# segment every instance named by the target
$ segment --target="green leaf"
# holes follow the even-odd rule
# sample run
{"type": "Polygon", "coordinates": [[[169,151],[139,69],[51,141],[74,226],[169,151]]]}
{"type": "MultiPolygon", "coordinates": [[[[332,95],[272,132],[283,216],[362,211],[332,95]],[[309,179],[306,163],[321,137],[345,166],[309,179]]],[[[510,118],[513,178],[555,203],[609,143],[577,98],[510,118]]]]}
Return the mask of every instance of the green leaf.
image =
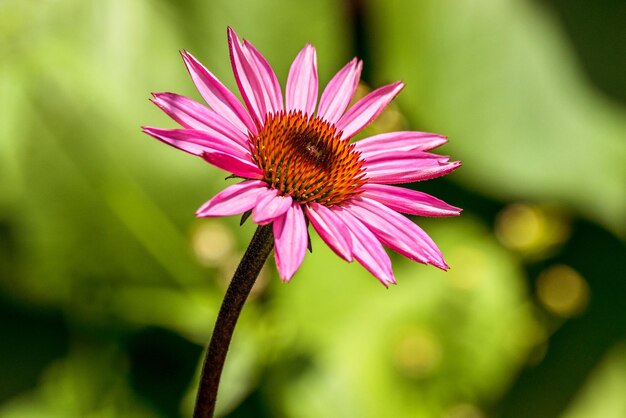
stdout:
{"type": "Polygon", "coordinates": [[[408,84],[399,99],[400,106],[408,113],[413,129],[434,131],[450,136],[450,142],[446,149],[454,159],[461,159],[464,165],[452,178],[483,194],[503,199],[557,202],[625,234],[623,219],[626,208],[626,121],[624,110],[603,97],[588,84],[557,24],[539,3],[516,0],[502,1],[479,0],[475,1],[400,0],[391,2],[369,2],[375,63],[379,80],[389,81],[401,78],[408,84]]]}

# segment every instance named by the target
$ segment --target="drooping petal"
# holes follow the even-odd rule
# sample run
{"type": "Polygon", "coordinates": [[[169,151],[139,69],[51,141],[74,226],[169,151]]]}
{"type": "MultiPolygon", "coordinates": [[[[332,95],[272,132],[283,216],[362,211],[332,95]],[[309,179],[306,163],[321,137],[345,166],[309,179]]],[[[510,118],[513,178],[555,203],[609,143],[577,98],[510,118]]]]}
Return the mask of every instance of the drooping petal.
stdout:
{"type": "Polygon", "coordinates": [[[299,203],[294,202],[290,208],[281,216],[275,219],[273,223],[273,230],[275,242],[275,258],[278,271],[280,276],[283,281],[289,281],[295,273],[302,261],[306,252],[308,241],[308,232],[304,216],[299,203]]]}
{"type": "Polygon", "coordinates": [[[403,82],[397,82],[392,84],[381,87],[368,94],[362,99],[351,107],[340,120],[336,124],[338,130],[343,132],[342,139],[349,139],[360,131],[379,115],[394,97],[401,91],[404,86],[403,82]]]}
{"type": "Polygon", "coordinates": [[[351,232],[351,251],[354,258],[376,277],[385,286],[396,283],[392,270],[391,261],[389,257],[379,241],[373,233],[360,221],[349,212],[343,209],[338,209],[334,211],[337,216],[351,232]]]}
{"type": "Polygon", "coordinates": [[[372,162],[365,160],[363,166],[366,170],[368,181],[372,183],[393,184],[415,182],[435,178],[450,173],[461,165],[460,161],[452,162],[447,162],[442,160],[442,156],[435,158],[405,158],[376,160],[372,162]]]}
{"type": "Polygon", "coordinates": [[[293,200],[291,196],[278,196],[278,190],[274,189],[269,189],[259,196],[252,213],[252,218],[255,223],[262,225],[268,224],[276,218],[282,215],[291,207],[293,200]]]}
{"type": "Polygon", "coordinates": [[[275,113],[283,109],[283,100],[281,88],[279,82],[275,73],[270,65],[260,52],[250,43],[246,39],[243,42],[243,50],[246,51],[251,63],[255,66],[257,73],[261,80],[262,84],[268,95],[268,111],[275,113]]]}
{"type": "Polygon", "coordinates": [[[154,97],[150,100],[161,109],[169,116],[185,128],[204,130],[210,132],[216,132],[229,138],[243,145],[248,143],[248,137],[237,127],[228,120],[216,112],[201,104],[187,97],[172,93],[153,93],[154,97]]]}
{"type": "Polygon", "coordinates": [[[440,135],[422,132],[412,131],[399,131],[375,135],[355,142],[355,150],[360,151],[364,159],[372,160],[376,158],[384,157],[389,153],[398,152],[427,151],[442,145],[447,142],[447,138],[440,135]]]}
{"type": "Polygon", "coordinates": [[[259,179],[263,178],[264,173],[253,163],[246,159],[239,158],[230,154],[225,153],[218,151],[211,151],[207,150],[202,153],[202,158],[209,163],[221,169],[229,172],[239,177],[251,179],[259,179]]]}
{"type": "Polygon", "coordinates": [[[254,206],[258,196],[262,193],[267,190],[267,183],[257,180],[249,180],[229,186],[204,204],[196,212],[196,217],[217,217],[233,215],[243,213],[249,210],[254,206]]]}
{"type": "Polygon", "coordinates": [[[144,132],[163,142],[174,147],[195,155],[201,155],[205,152],[218,151],[240,159],[252,161],[249,150],[237,142],[217,132],[209,132],[193,129],[163,129],[151,127],[142,127],[144,132]]]}
{"type": "Polygon", "coordinates": [[[246,47],[250,44],[243,45],[232,28],[228,27],[228,33],[230,54],[233,71],[241,94],[250,112],[260,125],[263,123],[266,115],[282,109],[282,104],[275,109],[273,103],[274,96],[275,98],[273,81],[274,75],[267,72],[262,62],[252,57],[253,53],[246,47]]]}
{"type": "Polygon", "coordinates": [[[319,105],[318,112],[318,117],[334,124],[340,119],[351,100],[357,88],[362,68],[362,61],[355,58],[345,66],[330,80],[322,94],[319,105]]]}
{"type": "Polygon", "coordinates": [[[217,112],[225,117],[241,130],[246,135],[248,131],[257,134],[256,127],[246,110],[233,93],[229,90],[209,71],[194,57],[186,51],[181,54],[185,64],[199,92],[209,106],[217,112]]]}
{"type": "Polygon", "coordinates": [[[461,209],[450,205],[439,199],[425,193],[405,188],[381,184],[367,183],[360,188],[363,190],[361,196],[373,199],[396,211],[421,216],[454,216],[460,214],[461,209]]]}
{"type": "Polygon", "coordinates": [[[353,260],[351,249],[351,236],[350,232],[345,225],[335,214],[331,209],[317,203],[313,202],[306,207],[306,213],[307,217],[324,242],[339,256],[349,262],[353,260]]]}
{"type": "Polygon", "coordinates": [[[289,73],[286,86],[286,110],[300,110],[304,113],[310,115],[314,113],[317,102],[318,88],[317,61],[315,48],[308,43],[299,53],[292,64],[289,73]]]}
{"type": "Polygon", "coordinates": [[[350,205],[346,206],[345,210],[351,213],[367,226],[370,231],[383,243],[395,251],[411,259],[426,264],[431,264],[446,271],[448,267],[443,258],[441,252],[431,238],[419,227],[404,216],[373,200],[364,197],[360,197],[352,200],[350,205]]]}

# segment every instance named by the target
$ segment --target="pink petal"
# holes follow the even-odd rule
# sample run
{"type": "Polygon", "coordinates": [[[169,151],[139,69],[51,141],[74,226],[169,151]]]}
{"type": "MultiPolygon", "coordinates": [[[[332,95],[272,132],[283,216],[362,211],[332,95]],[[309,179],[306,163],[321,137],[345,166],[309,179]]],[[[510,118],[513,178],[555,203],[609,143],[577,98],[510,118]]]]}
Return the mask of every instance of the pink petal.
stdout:
{"type": "Polygon", "coordinates": [[[251,179],[259,179],[263,178],[264,172],[253,163],[246,159],[239,158],[235,156],[218,151],[204,151],[201,156],[204,160],[221,169],[229,172],[239,177],[251,179]]]}
{"type": "Polygon", "coordinates": [[[293,62],[291,66],[286,85],[286,110],[301,110],[304,114],[313,115],[317,101],[318,89],[317,62],[315,48],[308,43],[299,53],[293,62]]]}
{"type": "Polygon", "coordinates": [[[274,189],[269,189],[259,196],[252,213],[252,218],[255,223],[262,225],[268,224],[278,217],[282,215],[291,207],[293,200],[291,196],[278,196],[278,190],[274,189]]]}
{"type": "Polygon", "coordinates": [[[256,67],[257,73],[261,79],[262,83],[267,92],[269,101],[268,111],[275,113],[283,109],[283,101],[281,88],[275,73],[267,61],[258,51],[253,45],[246,40],[243,40],[243,50],[246,51],[251,63],[256,67]]]}
{"type": "Polygon", "coordinates": [[[257,134],[256,127],[246,110],[233,93],[228,90],[217,78],[189,53],[185,51],[181,54],[185,64],[199,92],[209,106],[236,126],[246,135],[248,131],[257,134]]]}
{"type": "Polygon", "coordinates": [[[267,190],[267,185],[265,182],[256,180],[247,180],[228,187],[208,201],[200,208],[196,212],[196,217],[215,217],[226,216],[243,213],[251,209],[254,205],[258,196],[262,193],[267,190]]]}
{"type": "Polygon", "coordinates": [[[429,236],[420,228],[406,217],[371,199],[360,197],[352,200],[350,205],[345,208],[367,226],[370,231],[383,243],[395,251],[411,259],[422,263],[431,264],[444,270],[448,268],[439,249],[429,236]]]}
{"type": "Polygon", "coordinates": [[[251,161],[251,155],[248,149],[231,139],[216,132],[211,133],[193,129],[165,129],[150,127],[143,127],[144,132],[174,147],[195,155],[201,155],[205,152],[218,151],[240,159],[251,161]]]}
{"type": "Polygon", "coordinates": [[[369,137],[355,142],[355,150],[360,151],[365,159],[372,160],[391,152],[427,151],[442,145],[447,142],[447,137],[429,133],[412,131],[405,132],[394,132],[381,134],[369,137]]]}
{"type": "Polygon", "coordinates": [[[289,281],[295,273],[302,261],[306,252],[308,241],[308,234],[305,219],[299,203],[296,202],[281,216],[275,219],[273,223],[273,230],[275,241],[275,258],[278,271],[280,276],[283,281],[289,281]]]}
{"type": "Polygon", "coordinates": [[[350,232],[341,220],[335,214],[332,210],[322,205],[315,203],[311,203],[306,208],[306,214],[314,228],[327,245],[339,256],[349,262],[353,260],[351,252],[351,236],[350,232]]]}
{"type": "Polygon", "coordinates": [[[154,98],[150,100],[164,111],[169,116],[185,128],[204,130],[210,132],[216,132],[230,138],[243,145],[248,145],[248,137],[242,131],[221,115],[201,104],[187,97],[171,93],[153,93],[154,98]]]}
{"type": "Polygon", "coordinates": [[[351,241],[352,255],[371,273],[385,286],[396,283],[392,270],[391,261],[378,239],[375,236],[366,226],[349,212],[341,208],[334,211],[336,215],[350,231],[351,235],[351,241]]]}
{"type": "Polygon", "coordinates": [[[348,111],[336,124],[338,130],[343,132],[342,139],[349,139],[365,127],[380,114],[389,103],[400,91],[405,85],[401,82],[397,82],[392,84],[381,87],[370,93],[351,107],[348,111]]]}
{"type": "Polygon", "coordinates": [[[369,183],[360,187],[363,191],[361,196],[373,199],[394,210],[405,213],[422,216],[454,216],[460,214],[461,209],[450,205],[439,199],[425,193],[405,188],[387,185],[369,183]]]}
{"type": "Polygon", "coordinates": [[[384,164],[388,162],[393,162],[403,160],[421,160],[442,163],[449,163],[449,156],[419,151],[390,150],[382,154],[375,155],[371,158],[362,158],[366,161],[365,164],[369,166],[373,166],[377,164],[384,164]]]}
{"type": "Polygon", "coordinates": [[[228,27],[229,46],[232,66],[236,81],[242,96],[248,108],[259,124],[264,123],[265,118],[268,113],[273,113],[283,108],[282,105],[276,110],[273,105],[274,89],[272,78],[275,77],[267,73],[259,61],[251,56],[252,54],[247,46],[243,45],[232,28],[228,27]]]}
{"type": "Polygon", "coordinates": [[[318,116],[323,119],[333,124],[338,121],[343,114],[351,100],[357,88],[362,68],[362,61],[358,61],[355,57],[333,77],[327,85],[321,97],[318,110],[318,116]]]}
{"type": "Polygon", "coordinates": [[[454,162],[446,162],[442,161],[441,157],[436,158],[407,158],[387,159],[370,162],[365,160],[363,165],[366,169],[366,171],[369,182],[374,183],[393,184],[415,182],[435,178],[449,173],[457,168],[462,164],[458,161],[454,162]]]}

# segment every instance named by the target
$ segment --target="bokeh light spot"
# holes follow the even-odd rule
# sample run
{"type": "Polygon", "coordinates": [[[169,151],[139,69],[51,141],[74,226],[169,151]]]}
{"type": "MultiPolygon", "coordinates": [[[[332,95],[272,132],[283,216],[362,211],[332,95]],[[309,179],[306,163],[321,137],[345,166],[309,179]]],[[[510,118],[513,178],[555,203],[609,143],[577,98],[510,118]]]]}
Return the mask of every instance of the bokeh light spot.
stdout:
{"type": "Polygon", "coordinates": [[[208,220],[198,224],[192,231],[192,246],[195,256],[201,264],[207,267],[219,266],[228,262],[229,257],[233,251],[235,244],[234,238],[232,233],[222,222],[215,220],[208,220]]]}
{"type": "Polygon", "coordinates": [[[466,403],[462,403],[453,406],[447,410],[443,417],[446,418],[484,418],[485,416],[483,412],[476,406],[472,404],[466,403]]]}
{"type": "Polygon", "coordinates": [[[429,376],[436,368],[440,362],[442,353],[440,343],[430,330],[415,326],[403,330],[398,337],[394,349],[393,358],[397,369],[404,375],[413,379],[419,379],[429,376]]]}
{"type": "Polygon", "coordinates": [[[554,265],[541,273],[537,281],[537,295],[541,303],[550,311],[558,315],[565,317],[569,317],[580,313],[586,308],[589,297],[589,288],[585,279],[576,271],[570,267],[565,265],[554,265]]]}
{"type": "Polygon", "coordinates": [[[569,224],[559,209],[547,206],[531,205],[517,203],[508,206],[499,213],[496,219],[495,234],[503,245],[530,257],[545,256],[556,246],[566,240],[569,235],[569,224]]]}
{"type": "MultiPolygon", "coordinates": [[[[226,289],[229,285],[238,266],[244,254],[235,250],[226,258],[222,262],[219,267],[218,282],[223,289],[226,289]]],[[[252,288],[248,297],[248,300],[255,300],[263,294],[269,284],[271,276],[268,265],[269,263],[265,263],[260,272],[252,288]]]]}

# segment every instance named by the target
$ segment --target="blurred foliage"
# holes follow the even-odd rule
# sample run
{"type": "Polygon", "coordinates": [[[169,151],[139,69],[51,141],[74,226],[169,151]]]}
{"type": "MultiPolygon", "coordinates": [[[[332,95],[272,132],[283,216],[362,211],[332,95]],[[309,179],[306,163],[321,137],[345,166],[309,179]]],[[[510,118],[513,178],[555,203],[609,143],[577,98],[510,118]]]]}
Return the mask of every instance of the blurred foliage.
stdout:
{"type": "Polygon", "coordinates": [[[440,245],[452,269],[445,273],[392,256],[399,284],[386,291],[361,267],[341,261],[314,236],[313,249],[290,285],[281,284],[271,262],[263,272],[240,321],[227,362],[218,408],[227,417],[444,417],[626,417],[624,346],[626,338],[625,296],[626,137],[623,23],[626,9],[616,1],[464,0],[357,0],[340,2],[152,0],[123,1],[3,0],[0,7],[0,417],[175,417],[191,415],[199,362],[229,277],[253,232],[254,225],[238,226],[238,219],[196,220],[192,211],[225,185],[223,172],[140,134],[139,125],[173,126],[172,122],[147,101],[150,91],[171,91],[199,98],[176,52],[189,49],[233,89],[225,32],[229,24],[265,54],[284,84],[291,60],[307,41],[317,47],[321,84],[354,55],[365,59],[364,80],[370,88],[402,78],[408,87],[369,132],[408,128],[447,134],[451,141],[441,151],[463,161],[463,168],[449,177],[414,186],[466,209],[460,219],[416,219],[440,245]]]}

